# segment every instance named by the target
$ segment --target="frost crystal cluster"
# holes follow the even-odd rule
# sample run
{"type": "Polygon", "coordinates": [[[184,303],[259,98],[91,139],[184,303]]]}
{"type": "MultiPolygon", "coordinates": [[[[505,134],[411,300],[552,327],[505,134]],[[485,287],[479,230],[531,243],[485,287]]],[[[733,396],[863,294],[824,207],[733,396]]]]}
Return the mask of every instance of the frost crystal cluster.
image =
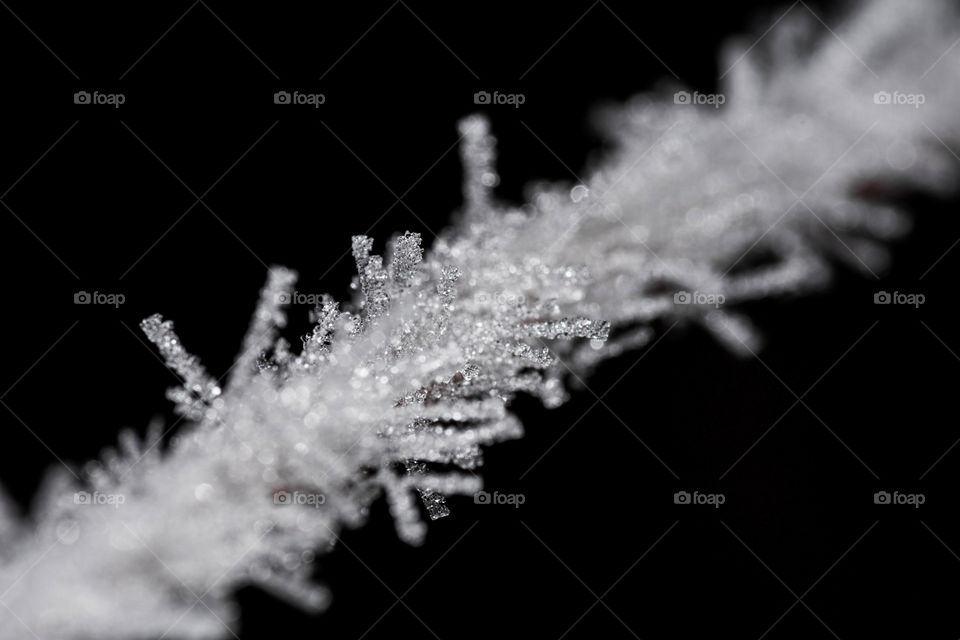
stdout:
{"type": "Polygon", "coordinates": [[[741,301],[822,287],[836,258],[870,273],[886,267],[884,241],[905,232],[908,220],[875,195],[905,187],[942,191],[953,184],[957,160],[944,145],[960,134],[960,23],[947,1],[869,1],[836,32],[824,29],[808,12],[795,11],[755,47],[747,40],[730,44],[723,61],[725,103],[720,110],[674,99],[674,89],[640,97],[606,115],[614,151],[579,185],[536,185],[520,208],[496,201],[495,141],[481,116],[460,123],[465,176],[463,212],[425,254],[419,234],[399,234],[380,251],[369,237],[353,238],[356,299],[346,304],[327,298],[313,311],[314,327],[296,351],[278,336],[296,276],[282,267],[271,270],[240,355],[223,387],[182,345],[171,321],[152,315],[141,327],[184,384],[168,393],[187,423],[167,452],[158,452],[159,425],[143,441],[124,433],[119,448],[86,467],[83,486],[66,474],[52,473],[27,520],[0,512],[0,638],[46,638],[223,637],[239,617],[230,595],[241,585],[256,584],[313,611],[324,607],[329,595],[309,579],[314,554],[332,547],[342,529],[363,524],[374,501],[383,496],[402,539],[417,544],[425,534],[424,513],[435,519],[448,514],[444,496],[475,493],[483,446],[522,435],[521,426],[507,408],[518,392],[537,396],[550,408],[563,403],[568,382],[585,376],[598,361],[643,345],[676,321],[701,323],[737,353],[757,349],[757,337],[746,318],[734,311],[741,301]],[[922,105],[902,103],[895,95],[923,96],[922,105]]]}

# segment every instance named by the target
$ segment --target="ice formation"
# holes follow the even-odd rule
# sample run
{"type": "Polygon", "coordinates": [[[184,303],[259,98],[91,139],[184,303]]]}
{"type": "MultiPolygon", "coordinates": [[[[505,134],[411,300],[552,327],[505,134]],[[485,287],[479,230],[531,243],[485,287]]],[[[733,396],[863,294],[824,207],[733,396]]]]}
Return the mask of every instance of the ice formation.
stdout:
{"type": "Polygon", "coordinates": [[[375,500],[384,496],[401,538],[415,544],[425,536],[425,519],[448,514],[444,496],[477,492],[483,446],[522,435],[508,403],[518,392],[537,396],[550,408],[562,404],[569,381],[586,376],[597,361],[645,344],[665,327],[679,321],[700,322],[736,352],[756,350],[757,334],[736,306],[745,300],[824,287],[837,258],[869,273],[886,267],[885,241],[906,232],[908,220],[890,204],[869,196],[894,184],[942,192],[954,185],[957,158],[945,145],[960,138],[960,22],[948,2],[877,0],[866,3],[835,33],[798,9],[758,44],[733,42],[724,55],[723,108],[696,104],[671,90],[640,96],[608,114],[607,129],[616,148],[580,185],[536,185],[523,207],[496,200],[495,141],[479,115],[461,121],[465,204],[456,221],[426,252],[417,233],[398,235],[379,256],[370,237],[354,237],[356,299],[342,306],[328,297],[313,311],[314,326],[297,353],[277,335],[296,276],[283,268],[272,269],[236,364],[222,387],[181,344],[170,321],[156,315],[142,321],[143,330],[184,384],[168,394],[187,421],[172,446],[161,454],[155,425],[143,441],[128,432],[117,447],[86,467],[84,485],[54,468],[28,519],[0,512],[0,638],[224,637],[238,618],[231,594],[243,584],[256,584],[309,609],[322,610],[329,596],[308,578],[315,552],[331,548],[342,528],[362,525],[375,500]]]}

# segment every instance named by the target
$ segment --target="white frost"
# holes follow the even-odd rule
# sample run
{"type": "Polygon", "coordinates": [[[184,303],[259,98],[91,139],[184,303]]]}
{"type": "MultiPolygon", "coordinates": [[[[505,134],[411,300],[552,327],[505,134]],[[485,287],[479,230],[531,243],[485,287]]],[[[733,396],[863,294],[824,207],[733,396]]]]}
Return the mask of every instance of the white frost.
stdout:
{"type": "Polygon", "coordinates": [[[51,474],[28,521],[0,508],[0,638],[43,638],[223,637],[238,617],[231,595],[242,584],[257,584],[310,609],[323,609],[328,594],[307,579],[314,551],[330,549],[342,528],[361,525],[376,498],[384,496],[402,538],[416,544],[425,536],[424,513],[436,519],[449,513],[443,495],[474,493],[483,446],[522,434],[507,405],[518,392],[533,394],[552,407],[562,403],[570,376],[584,377],[596,362],[647,343],[664,327],[679,321],[700,322],[737,353],[757,349],[757,336],[736,305],[747,300],[822,287],[836,258],[869,273],[886,267],[884,241],[906,232],[907,220],[889,204],[865,195],[909,186],[941,191],[953,185],[957,161],[942,143],[960,139],[960,48],[952,48],[960,29],[948,1],[873,0],[834,35],[794,13],[745,56],[749,42],[730,44],[724,59],[723,107],[674,103],[673,92],[642,95],[607,115],[607,128],[617,149],[580,184],[537,186],[521,208],[496,202],[495,142],[483,117],[464,119],[465,209],[424,256],[418,234],[395,237],[382,259],[366,236],[354,238],[358,296],[350,305],[327,299],[313,312],[316,325],[297,354],[276,338],[294,282],[294,273],[273,268],[235,368],[223,389],[180,344],[171,324],[154,315],[141,326],[185,384],[169,395],[188,420],[168,452],[158,453],[159,426],[152,427],[144,443],[125,433],[118,448],[88,466],[83,487],[63,472],[51,474]],[[897,96],[923,96],[923,105],[896,104],[897,96]]]}

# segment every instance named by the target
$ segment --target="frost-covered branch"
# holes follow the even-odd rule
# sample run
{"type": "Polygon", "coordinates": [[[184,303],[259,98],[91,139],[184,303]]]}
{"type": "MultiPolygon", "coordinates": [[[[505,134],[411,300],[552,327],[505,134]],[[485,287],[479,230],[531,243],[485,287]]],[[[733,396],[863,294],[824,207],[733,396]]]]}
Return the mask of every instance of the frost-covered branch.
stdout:
{"type": "Polygon", "coordinates": [[[457,221],[425,252],[418,234],[399,235],[379,254],[371,237],[354,237],[357,298],[343,306],[326,296],[312,314],[315,325],[296,354],[278,337],[296,275],[279,267],[271,271],[240,355],[223,388],[183,347],[170,322],[153,315],[141,327],[185,384],[168,394],[189,423],[162,455],[156,425],[143,443],[129,433],[100,461],[87,465],[82,486],[66,473],[52,472],[26,521],[0,511],[0,638],[23,638],[27,628],[44,638],[222,637],[238,617],[230,595],[242,584],[256,584],[311,610],[323,609],[328,594],[308,579],[315,551],[332,547],[342,529],[362,524],[375,500],[384,495],[401,539],[418,544],[425,534],[424,512],[432,519],[448,514],[444,495],[476,493],[483,446],[521,436],[521,426],[507,408],[518,392],[537,396],[550,408],[563,403],[570,376],[584,377],[599,360],[645,345],[666,322],[700,322],[737,353],[756,349],[757,335],[736,305],[748,300],[823,287],[837,258],[869,273],[884,269],[888,259],[882,242],[906,232],[907,220],[889,204],[864,196],[890,186],[944,190],[953,184],[957,162],[942,142],[960,140],[960,48],[950,48],[960,34],[960,23],[947,2],[875,0],[834,34],[802,22],[803,12],[794,13],[758,46],[735,42],[726,51],[723,109],[673,99],[675,89],[641,96],[607,114],[606,128],[617,148],[579,184],[533,186],[523,207],[496,201],[495,142],[481,116],[462,121],[465,203],[457,221]],[[899,103],[897,96],[914,96],[913,104],[899,103]]]}

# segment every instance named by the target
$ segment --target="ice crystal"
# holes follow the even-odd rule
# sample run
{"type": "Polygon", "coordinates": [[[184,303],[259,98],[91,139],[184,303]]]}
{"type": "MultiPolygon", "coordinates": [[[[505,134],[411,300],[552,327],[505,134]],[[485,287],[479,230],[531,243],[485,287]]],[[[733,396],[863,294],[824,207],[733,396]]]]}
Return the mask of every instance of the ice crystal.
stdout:
{"type": "Polygon", "coordinates": [[[747,300],[824,286],[834,257],[869,272],[887,264],[883,241],[906,231],[906,219],[889,205],[864,198],[865,185],[913,185],[940,191],[951,184],[955,161],[937,139],[958,138],[960,48],[952,48],[959,24],[947,2],[875,0],[804,56],[812,29],[788,17],[758,48],[734,41],[727,51],[723,109],[674,102],[670,92],[640,96],[606,117],[616,150],[580,184],[536,186],[521,208],[496,201],[495,143],[486,120],[476,115],[461,122],[465,202],[456,222],[424,253],[420,236],[409,232],[393,239],[382,258],[371,237],[353,237],[356,299],[342,305],[326,296],[311,314],[314,325],[296,354],[278,337],[295,279],[293,272],[273,267],[228,382],[222,387],[181,344],[171,323],[157,315],[143,320],[142,329],[184,384],[168,394],[189,422],[161,456],[158,424],[142,440],[125,433],[118,448],[85,468],[83,485],[64,473],[51,473],[28,525],[0,507],[1,638],[22,638],[27,630],[50,638],[221,637],[238,616],[230,595],[242,584],[256,584],[313,611],[324,607],[328,594],[308,579],[314,551],[332,548],[342,528],[361,525],[378,497],[384,497],[401,539],[418,544],[427,530],[422,513],[436,519],[450,513],[444,496],[475,493],[484,446],[521,435],[521,426],[507,408],[517,393],[531,394],[553,408],[563,402],[568,382],[586,375],[598,361],[647,344],[669,322],[699,322],[736,352],[755,350],[758,337],[737,305],[747,300]],[[894,88],[926,97],[923,113],[874,100],[874,95],[894,88]]]}

